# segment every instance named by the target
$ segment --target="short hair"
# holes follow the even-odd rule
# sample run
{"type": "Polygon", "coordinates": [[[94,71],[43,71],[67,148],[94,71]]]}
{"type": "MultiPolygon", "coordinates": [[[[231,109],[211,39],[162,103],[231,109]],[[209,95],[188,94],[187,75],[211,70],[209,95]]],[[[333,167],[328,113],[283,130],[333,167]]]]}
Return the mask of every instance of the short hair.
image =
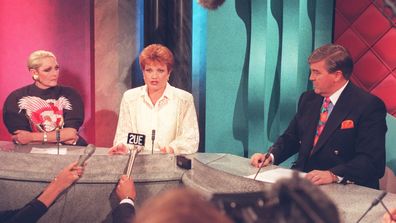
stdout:
{"type": "Polygon", "coordinates": [[[203,7],[211,10],[215,10],[222,5],[225,1],[226,0],[198,0],[198,3],[202,5],[203,7]]]}
{"type": "Polygon", "coordinates": [[[314,50],[307,60],[309,64],[315,63],[324,60],[327,67],[327,72],[332,73],[338,70],[342,71],[344,78],[348,80],[352,74],[353,68],[353,61],[351,56],[347,49],[340,45],[334,44],[327,44],[314,50]]]}
{"type": "Polygon", "coordinates": [[[160,44],[152,44],[144,48],[139,57],[139,61],[141,69],[144,70],[146,64],[149,63],[154,62],[158,62],[166,64],[169,72],[173,69],[174,62],[174,58],[172,52],[166,47],[160,44]]]}
{"type": "Polygon", "coordinates": [[[160,223],[164,222],[181,223],[189,222],[190,223],[211,222],[228,223],[232,223],[232,220],[218,210],[213,204],[206,200],[196,191],[183,187],[176,187],[161,193],[157,196],[153,197],[146,201],[138,211],[136,217],[133,222],[136,223],[160,223]]]}
{"type": "Polygon", "coordinates": [[[301,178],[295,170],[292,178],[286,179],[281,179],[274,184],[271,191],[278,202],[275,209],[273,219],[269,222],[286,222],[284,223],[295,222],[297,218],[299,223],[321,222],[326,223],[337,223],[341,222],[339,213],[336,205],[318,186],[313,184],[305,178],[301,178]]]}
{"type": "Polygon", "coordinates": [[[38,50],[31,53],[28,58],[27,66],[29,70],[31,69],[35,69],[39,68],[42,65],[41,60],[41,59],[51,57],[55,59],[56,59],[55,55],[52,52],[44,50],[38,50]]]}

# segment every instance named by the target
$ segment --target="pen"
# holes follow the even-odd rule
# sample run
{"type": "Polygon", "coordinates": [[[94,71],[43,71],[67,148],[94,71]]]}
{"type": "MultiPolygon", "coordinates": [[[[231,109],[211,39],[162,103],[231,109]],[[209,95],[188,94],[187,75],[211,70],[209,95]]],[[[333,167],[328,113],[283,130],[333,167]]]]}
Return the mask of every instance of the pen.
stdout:
{"type": "Polygon", "coordinates": [[[268,151],[265,155],[264,159],[260,164],[259,168],[255,175],[253,179],[255,180],[258,174],[262,168],[264,163],[269,157],[272,152],[273,147],[271,146],[268,151]]]}

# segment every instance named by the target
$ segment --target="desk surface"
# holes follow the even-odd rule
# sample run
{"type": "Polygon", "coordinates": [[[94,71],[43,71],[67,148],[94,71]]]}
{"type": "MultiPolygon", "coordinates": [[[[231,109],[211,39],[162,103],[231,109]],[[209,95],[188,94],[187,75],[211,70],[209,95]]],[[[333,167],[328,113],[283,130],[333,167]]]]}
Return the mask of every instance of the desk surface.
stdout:
{"type": "MultiPolygon", "coordinates": [[[[183,176],[183,183],[187,185],[198,189],[207,194],[210,192],[231,192],[254,191],[258,188],[265,190],[270,190],[271,184],[260,182],[258,186],[256,181],[244,177],[255,173],[257,169],[253,167],[249,164],[249,159],[228,154],[204,154],[196,154],[192,171],[183,176]],[[232,175],[232,184],[227,180],[228,176],[224,176],[224,172],[228,175],[232,175]],[[239,180],[236,176],[240,176],[239,180]],[[216,185],[215,188],[211,186],[216,185]]],[[[374,199],[380,195],[382,191],[356,185],[352,184],[345,185],[337,184],[332,184],[328,185],[318,186],[324,193],[330,197],[337,206],[339,211],[342,222],[356,222],[360,217],[368,208],[374,199]]],[[[380,222],[386,210],[379,204],[370,210],[370,212],[365,216],[361,222],[380,222]]],[[[384,204],[389,208],[396,208],[396,194],[388,193],[383,200],[384,204]]],[[[278,167],[270,166],[262,169],[263,172],[278,167]]]]}
{"type": "MultiPolygon", "coordinates": [[[[161,190],[152,191],[146,187],[150,183],[180,182],[199,191],[203,194],[209,196],[214,193],[223,192],[231,193],[232,192],[265,191],[271,190],[271,184],[256,181],[243,177],[255,173],[257,169],[249,165],[249,159],[229,154],[197,153],[188,156],[193,159],[193,169],[185,170],[176,166],[174,156],[158,154],[150,155],[139,155],[136,160],[133,175],[137,186],[138,194],[154,194],[161,190]]],[[[40,182],[44,185],[54,177],[59,170],[71,162],[78,159],[79,154],[83,154],[83,149],[79,147],[67,147],[67,155],[59,155],[33,154],[29,153],[32,146],[15,146],[7,142],[0,142],[0,163],[2,163],[0,170],[0,189],[9,188],[1,184],[9,181],[40,182]],[[5,152],[10,150],[15,152],[5,152]]],[[[355,185],[346,185],[332,184],[318,187],[334,201],[338,208],[343,222],[355,222],[370,205],[373,200],[382,192],[380,191],[355,185]]],[[[106,156],[107,148],[97,148],[94,156],[90,159],[83,177],[78,181],[77,185],[96,184],[106,184],[112,187],[116,184],[127,163],[128,156],[106,156]]],[[[385,211],[381,205],[376,205],[361,222],[379,222],[385,211]]],[[[396,194],[389,194],[382,200],[390,208],[396,208],[396,194]]],[[[272,166],[263,168],[264,172],[277,166],[272,166]]],[[[73,195],[68,197],[69,201],[73,199],[73,195]]],[[[77,188],[72,193],[79,193],[77,188]]],[[[34,147],[47,147],[41,145],[37,145],[34,147]]],[[[109,193],[107,188],[103,193],[109,193]]],[[[42,189],[36,189],[35,194],[42,189]]],[[[107,200],[108,194],[103,195],[107,200]]],[[[2,191],[0,194],[10,193],[2,191]]],[[[89,190],[93,191],[91,185],[89,190]]],[[[73,221],[78,222],[75,217],[73,221]]]]}

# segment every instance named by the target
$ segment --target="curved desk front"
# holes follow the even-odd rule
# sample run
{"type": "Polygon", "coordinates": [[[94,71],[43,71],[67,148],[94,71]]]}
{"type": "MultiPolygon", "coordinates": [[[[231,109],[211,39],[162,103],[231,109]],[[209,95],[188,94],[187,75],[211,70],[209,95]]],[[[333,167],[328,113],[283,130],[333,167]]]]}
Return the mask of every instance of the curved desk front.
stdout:
{"type": "MultiPolygon", "coordinates": [[[[219,154],[197,153],[189,156],[193,159],[193,169],[187,170],[177,167],[174,156],[158,154],[150,155],[141,154],[137,157],[132,174],[135,181],[137,193],[136,207],[138,209],[142,202],[160,192],[169,188],[184,185],[196,189],[208,198],[214,193],[219,193],[265,191],[271,190],[271,184],[256,181],[243,177],[255,173],[257,169],[250,166],[248,159],[230,154],[219,154]]],[[[61,195],[39,222],[112,222],[111,211],[118,203],[113,192],[120,176],[124,172],[129,156],[106,156],[107,148],[97,148],[94,156],[89,160],[83,177],[65,193],[61,195]]],[[[78,159],[79,155],[83,153],[83,147],[60,147],[67,150],[67,155],[31,154],[32,146],[36,149],[49,147],[44,145],[30,146],[16,146],[7,142],[0,142],[0,195],[1,199],[0,210],[15,209],[22,207],[39,194],[61,169],[70,163],[78,159]]],[[[345,222],[355,222],[369,206],[374,198],[379,195],[380,191],[354,185],[328,185],[319,187],[333,199],[338,207],[345,222]]],[[[362,222],[378,222],[384,212],[383,208],[379,205],[372,209],[362,222]]],[[[388,194],[383,202],[390,207],[396,207],[396,194],[388,194]]],[[[270,167],[262,170],[264,171],[276,167],[270,167]]]]}

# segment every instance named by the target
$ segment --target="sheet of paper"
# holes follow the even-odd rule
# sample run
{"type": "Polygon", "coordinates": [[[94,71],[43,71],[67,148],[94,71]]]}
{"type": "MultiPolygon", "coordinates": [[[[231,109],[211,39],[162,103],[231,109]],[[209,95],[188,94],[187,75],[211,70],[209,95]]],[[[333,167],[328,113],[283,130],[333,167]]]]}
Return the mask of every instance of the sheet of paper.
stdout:
{"type": "MultiPolygon", "coordinates": [[[[32,147],[32,149],[30,153],[41,154],[58,154],[58,149],[57,147],[53,148],[42,148],[32,147]]],[[[59,148],[59,154],[64,155],[67,153],[67,148],[59,148]]]]}
{"type": "MultiPolygon", "coordinates": [[[[284,178],[291,178],[294,172],[297,172],[294,170],[281,168],[277,168],[275,169],[264,171],[262,171],[257,175],[256,180],[270,183],[274,183],[278,180],[284,178]]],[[[298,172],[299,176],[301,177],[305,177],[306,173],[302,172],[298,172]]],[[[251,175],[245,177],[253,179],[255,175],[255,174],[251,175]]]]}

